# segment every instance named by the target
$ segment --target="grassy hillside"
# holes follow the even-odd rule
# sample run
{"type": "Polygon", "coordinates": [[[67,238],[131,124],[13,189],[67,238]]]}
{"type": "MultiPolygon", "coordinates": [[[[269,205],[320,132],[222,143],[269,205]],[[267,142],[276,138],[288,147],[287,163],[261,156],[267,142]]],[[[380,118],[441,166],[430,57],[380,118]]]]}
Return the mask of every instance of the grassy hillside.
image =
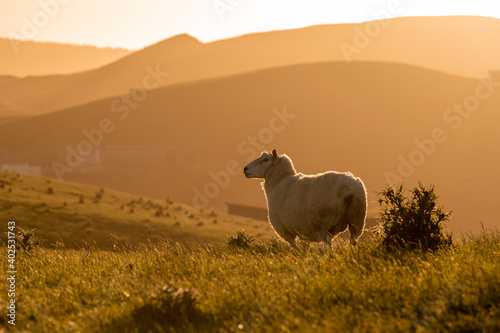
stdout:
{"type": "Polygon", "coordinates": [[[259,238],[271,238],[275,234],[267,222],[222,214],[206,210],[199,210],[186,205],[178,204],[168,200],[152,200],[115,191],[101,189],[101,188],[54,180],[48,178],[23,175],[0,171],[0,221],[16,221],[17,225],[25,229],[37,228],[36,233],[46,240],[45,245],[52,247],[61,239],[67,246],[82,245],[92,243],[100,247],[108,247],[117,242],[141,243],[154,242],[165,237],[175,242],[189,243],[193,242],[204,243],[215,240],[242,229],[259,238]]]}
{"type": "MultiPolygon", "coordinates": [[[[251,243],[244,247],[229,246],[222,242],[205,248],[195,247],[190,249],[166,243],[156,245],[128,246],[110,252],[96,249],[81,251],[64,248],[36,250],[32,253],[18,252],[16,261],[18,298],[15,327],[8,325],[4,313],[0,318],[0,330],[43,332],[306,332],[498,332],[500,328],[500,236],[498,232],[465,238],[460,245],[433,253],[409,252],[384,252],[371,243],[361,242],[354,248],[342,242],[334,245],[335,250],[312,247],[292,251],[281,243],[270,241],[263,243],[251,243]]],[[[0,296],[0,308],[7,309],[6,295],[0,296]]],[[[7,279],[1,279],[1,290],[8,290],[7,279]]],[[[1,260],[0,269],[7,272],[7,261],[1,260]]]]}

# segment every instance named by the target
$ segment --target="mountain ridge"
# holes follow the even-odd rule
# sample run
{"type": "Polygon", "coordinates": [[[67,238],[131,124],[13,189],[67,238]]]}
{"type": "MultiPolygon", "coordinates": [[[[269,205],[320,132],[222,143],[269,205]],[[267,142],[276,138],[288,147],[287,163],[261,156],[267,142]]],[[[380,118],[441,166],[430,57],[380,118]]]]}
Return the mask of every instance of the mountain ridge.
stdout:
{"type": "Polygon", "coordinates": [[[325,25],[289,30],[251,34],[204,44],[187,35],[170,38],[135,52],[115,62],[89,71],[67,76],[26,78],[4,84],[0,95],[0,99],[38,113],[53,111],[106,97],[127,93],[133,87],[139,85],[147,73],[146,68],[158,68],[170,74],[159,86],[164,86],[225,76],[268,68],[304,63],[312,63],[326,61],[369,61],[402,62],[426,68],[473,77],[485,76],[488,70],[500,69],[500,49],[495,41],[500,32],[500,20],[477,17],[446,17],[432,18],[421,17],[391,19],[389,24],[363,48],[351,59],[347,59],[340,46],[345,43],[354,45],[357,37],[367,24],[382,24],[377,21],[355,24],[325,25]],[[37,93],[26,99],[26,91],[37,91],[37,93]],[[454,41],[456,36],[462,37],[460,43],[454,41]],[[182,44],[182,49],[177,50],[177,44],[182,44]]]}
{"type": "Polygon", "coordinates": [[[29,40],[20,40],[4,38],[0,38],[0,50],[3,60],[0,64],[0,75],[11,75],[20,78],[32,76],[37,76],[59,74],[69,74],[92,69],[114,61],[131,52],[131,50],[116,48],[104,48],[88,45],[80,45],[63,43],[45,42],[37,42],[29,40]]]}

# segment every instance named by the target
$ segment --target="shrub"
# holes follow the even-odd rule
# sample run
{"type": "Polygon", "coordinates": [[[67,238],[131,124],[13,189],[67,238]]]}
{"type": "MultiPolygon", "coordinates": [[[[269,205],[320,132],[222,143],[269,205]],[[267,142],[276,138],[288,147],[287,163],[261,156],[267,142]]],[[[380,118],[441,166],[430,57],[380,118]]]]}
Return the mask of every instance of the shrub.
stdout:
{"type": "Polygon", "coordinates": [[[16,241],[16,245],[19,249],[30,252],[31,251],[36,248],[42,245],[42,241],[41,237],[40,237],[34,233],[35,229],[34,229],[27,231],[19,227],[17,227],[17,232],[15,237],[16,241]]]}
{"type": "Polygon", "coordinates": [[[95,200],[98,201],[102,199],[104,192],[103,190],[101,191],[96,192],[95,196],[95,200]]]}
{"type": "Polygon", "coordinates": [[[238,231],[236,235],[237,236],[228,236],[227,239],[227,243],[229,246],[241,248],[246,248],[250,247],[253,242],[255,241],[254,237],[246,234],[245,231],[238,231]]]}
{"type": "Polygon", "coordinates": [[[386,249],[395,248],[433,250],[443,247],[450,246],[452,243],[451,235],[444,233],[442,223],[448,221],[452,212],[446,212],[436,204],[438,196],[434,193],[434,186],[426,187],[420,183],[417,187],[410,191],[412,195],[409,199],[404,196],[403,184],[397,188],[393,187],[387,187],[379,193],[379,203],[382,209],[379,215],[380,223],[378,233],[382,239],[382,244],[386,249]]]}

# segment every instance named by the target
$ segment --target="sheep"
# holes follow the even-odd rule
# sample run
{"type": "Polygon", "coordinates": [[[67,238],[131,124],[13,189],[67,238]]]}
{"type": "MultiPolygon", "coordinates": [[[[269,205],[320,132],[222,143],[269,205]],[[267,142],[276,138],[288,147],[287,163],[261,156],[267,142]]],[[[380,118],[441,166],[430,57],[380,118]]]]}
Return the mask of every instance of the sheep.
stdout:
{"type": "Polygon", "coordinates": [[[354,177],[350,172],[344,173],[331,171],[315,175],[306,175],[296,172],[291,159],[286,154],[278,155],[276,149],[272,149],[272,153],[265,151],[256,159],[245,166],[243,171],[247,178],[263,178],[262,186],[267,200],[269,221],[276,233],[292,247],[296,247],[296,237],[304,238],[311,242],[323,242],[326,246],[330,246],[332,238],[349,228],[351,244],[355,245],[364,228],[367,209],[367,196],[365,187],[360,178],[354,177]]]}

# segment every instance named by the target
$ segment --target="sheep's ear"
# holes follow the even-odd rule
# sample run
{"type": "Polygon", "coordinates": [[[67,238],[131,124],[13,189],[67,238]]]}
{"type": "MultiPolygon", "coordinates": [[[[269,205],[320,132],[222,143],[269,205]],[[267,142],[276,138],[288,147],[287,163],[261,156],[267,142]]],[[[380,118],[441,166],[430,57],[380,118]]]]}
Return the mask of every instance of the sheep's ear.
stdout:
{"type": "Polygon", "coordinates": [[[272,151],[273,159],[277,159],[278,157],[278,155],[276,149],[273,149],[272,151]]]}

